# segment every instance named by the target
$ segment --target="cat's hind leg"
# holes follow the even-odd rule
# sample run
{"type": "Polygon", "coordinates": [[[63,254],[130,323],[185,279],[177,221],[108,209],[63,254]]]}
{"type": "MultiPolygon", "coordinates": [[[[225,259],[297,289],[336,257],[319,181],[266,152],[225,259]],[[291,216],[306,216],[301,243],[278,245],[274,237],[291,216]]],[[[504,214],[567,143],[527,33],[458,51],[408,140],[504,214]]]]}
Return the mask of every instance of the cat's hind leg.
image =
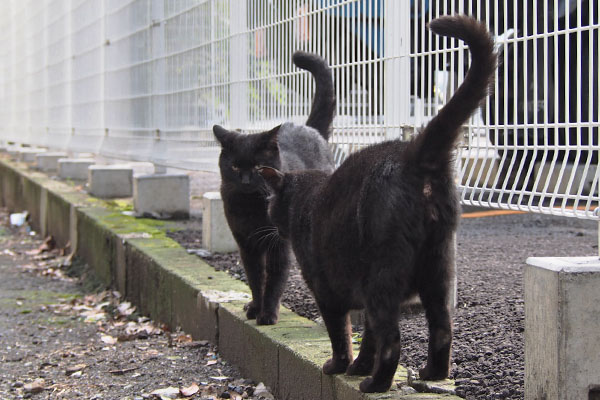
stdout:
{"type": "Polygon", "coordinates": [[[368,375],[372,372],[374,364],[376,352],[376,340],[367,318],[365,318],[365,324],[361,342],[360,351],[358,356],[347,369],[346,374],[349,375],[361,376],[368,375]]]}
{"type": "Polygon", "coordinates": [[[323,372],[328,375],[334,374],[345,373],[352,359],[351,334],[351,326],[350,317],[348,311],[344,312],[329,310],[319,304],[319,307],[329,335],[332,347],[332,358],[325,362],[323,366],[323,372]]]}
{"type": "Polygon", "coordinates": [[[422,303],[425,309],[429,332],[428,355],[426,366],[418,372],[422,380],[440,380],[448,377],[450,370],[450,361],[452,338],[452,328],[450,306],[449,302],[450,280],[452,278],[453,246],[451,239],[437,241],[438,246],[433,246],[421,260],[427,271],[425,276],[420,279],[419,292],[422,303]]]}
{"type": "Polygon", "coordinates": [[[378,305],[367,307],[367,315],[376,343],[376,352],[374,369],[371,377],[364,379],[360,385],[360,390],[367,393],[378,392],[384,392],[390,389],[397,367],[400,355],[400,334],[398,323],[399,306],[389,303],[387,307],[382,307],[378,305]]]}
{"type": "Polygon", "coordinates": [[[279,313],[280,301],[284,291],[288,276],[290,261],[290,248],[288,242],[278,241],[273,243],[269,243],[266,250],[266,276],[261,309],[256,318],[258,325],[273,325],[278,321],[279,313]]]}

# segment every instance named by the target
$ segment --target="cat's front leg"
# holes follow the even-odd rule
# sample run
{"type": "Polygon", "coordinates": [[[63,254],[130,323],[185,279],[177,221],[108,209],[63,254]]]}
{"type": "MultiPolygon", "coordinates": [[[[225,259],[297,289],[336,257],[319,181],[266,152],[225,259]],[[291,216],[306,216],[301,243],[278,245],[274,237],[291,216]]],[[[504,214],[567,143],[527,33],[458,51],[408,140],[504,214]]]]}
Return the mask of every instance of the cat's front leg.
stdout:
{"type": "Polygon", "coordinates": [[[331,341],[332,349],[332,358],[325,362],[323,366],[323,372],[328,375],[343,373],[347,370],[352,359],[351,334],[351,326],[349,312],[342,313],[329,311],[320,306],[321,312],[331,341]]]}
{"type": "Polygon", "coordinates": [[[246,304],[244,308],[247,319],[256,319],[260,313],[263,295],[264,269],[261,260],[261,253],[256,249],[243,247],[240,244],[240,253],[247,279],[249,285],[252,293],[252,301],[246,304]]]}
{"type": "Polygon", "coordinates": [[[256,318],[258,325],[272,325],[277,323],[279,314],[280,301],[284,291],[288,276],[290,261],[290,248],[287,242],[277,240],[276,242],[268,244],[266,252],[266,276],[262,307],[256,318]]]}

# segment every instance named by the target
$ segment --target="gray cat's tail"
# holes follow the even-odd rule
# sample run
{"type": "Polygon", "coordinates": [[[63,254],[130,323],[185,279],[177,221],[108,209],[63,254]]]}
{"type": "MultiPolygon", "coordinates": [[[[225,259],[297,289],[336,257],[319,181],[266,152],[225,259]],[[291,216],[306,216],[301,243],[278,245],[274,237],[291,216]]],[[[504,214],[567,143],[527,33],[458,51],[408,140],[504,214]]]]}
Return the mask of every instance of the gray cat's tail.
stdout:
{"type": "Polygon", "coordinates": [[[310,114],[306,122],[306,125],[316,129],[326,141],[329,138],[332,124],[335,114],[336,102],[332,76],[328,63],[323,59],[319,55],[298,51],[293,54],[292,61],[299,68],[309,71],[314,77],[316,84],[316,88],[310,114]]]}
{"type": "Polygon", "coordinates": [[[460,128],[478,107],[488,94],[493,81],[497,62],[497,57],[494,51],[494,43],[485,25],[468,16],[444,16],[429,22],[429,29],[437,34],[463,40],[468,45],[472,60],[470,68],[463,82],[448,102],[409,145],[407,149],[409,158],[423,167],[432,170],[448,165],[451,160],[453,147],[460,134],[460,128]]]}

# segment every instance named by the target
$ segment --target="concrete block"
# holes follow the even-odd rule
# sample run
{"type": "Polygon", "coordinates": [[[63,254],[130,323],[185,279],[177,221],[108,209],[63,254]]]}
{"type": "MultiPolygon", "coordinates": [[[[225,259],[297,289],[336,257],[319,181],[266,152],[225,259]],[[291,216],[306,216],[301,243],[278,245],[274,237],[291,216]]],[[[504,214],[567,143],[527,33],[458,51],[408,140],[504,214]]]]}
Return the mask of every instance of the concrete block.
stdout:
{"type": "Polygon", "coordinates": [[[129,162],[131,163],[127,163],[133,170],[134,176],[137,175],[150,175],[155,174],[155,167],[153,163],[149,162],[129,162]]]}
{"type": "Polygon", "coordinates": [[[23,187],[23,181],[22,176],[20,176],[18,172],[11,168],[3,165],[2,168],[2,186],[0,191],[1,203],[5,207],[11,212],[19,212],[23,211],[22,199],[23,187]]]}
{"type": "Polygon", "coordinates": [[[35,231],[41,232],[42,228],[41,207],[40,203],[42,198],[42,189],[40,185],[27,177],[24,177],[22,183],[22,187],[23,205],[24,209],[29,210],[29,223],[35,231]]]}
{"type": "MultiPolygon", "coordinates": [[[[99,223],[99,216],[107,212],[96,212],[95,210],[86,208],[77,208],[77,255],[86,261],[94,271],[94,275],[103,283],[108,286],[113,283],[113,261],[115,258],[115,241],[119,239],[107,228],[99,223]]],[[[136,277],[140,275],[128,275],[134,277],[136,277]]]]}
{"type": "Polygon", "coordinates": [[[133,197],[134,207],[136,214],[146,216],[157,216],[165,218],[178,218],[183,219],[189,217],[190,209],[190,188],[188,175],[184,174],[169,174],[167,175],[142,175],[134,176],[133,185],[133,197]]]}
{"type": "Polygon", "coordinates": [[[237,251],[238,247],[229,228],[225,215],[222,200],[219,192],[208,192],[203,194],[203,247],[213,252],[220,252],[224,253],[237,251]]]}
{"type": "Polygon", "coordinates": [[[247,321],[243,311],[243,304],[234,305],[230,303],[219,305],[218,311],[219,331],[219,341],[218,345],[220,353],[228,360],[240,368],[244,375],[259,382],[263,382],[275,392],[277,391],[278,373],[278,344],[262,332],[273,327],[257,326],[255,320],[247,321]]]}
{"type": "Polygon", "coordinates": [[[547,258],[528,258],[524,274],[525,316],[525,399],[589,399],[598,394],[594,392],[600,385],[600,318],[600,258],[595,257],[547,258]]]}
{"type": "Polygon", "coordinates": [[[57,247],[61,248],[65,247],[71,240],[71,230],[70,226],[71,222],[71,209],[72,205],[60,195],[53,191],[48,191],[45,195],[46,200],[45,211],[45,228],[46,234],[51,234],[56,241],[57,247]]]}
{"type": "Polygon", "coordinates": [[[45,172],[53,172],[58,171],[58,160],[61,159],[67,158],[67,153],[61,152],[46,152],[44,153],[40,153],[36,155],[36,164],[38,169],[45,172]]]}
{"type": "Polygon", "coordinates": [[[115,165],[93,165],[88,168],[88,177],[89,193],[96,197],[105,198],[132,197],[133,173],[133,169],[127,165],[113,164],[115,165]]]}
{"type": "Polygon", "coordinates": [[[585,165],[576,166],[570,162],[565,164],[562,179],[559,180],[560,174],[562,167],[562,163],[557,163],[554,169],[550,170],[551,164],[542,164],[538,162],[535,166],[536,180],[540,174],[537,187],[533,190],[544,191],[551,193],[556,192],[556,193],[576,195],[582,182],[582,193],[585,195],[589,194],[596,174],[596,166],[589,167],[585,176],[585,165]],[[567,194],[568,184],[573,174],[573,181],[567,194]],[[547,181],[549,186],[544,190],[547,181]]]}
{"type": "Polygon", "coordinates": [[[64,158],[58,160],[58,174],[61,178],[65,179],[84,180],[88,180],[88,167],[94,165],[95,160],[91,158],[64,158]]]}
{"type": "Polygon", "coordinates": [[[44,153],[47,151],[45,149],[35,148],[22,148],[18,151],[17,160],[19,161],[27,163],[35,163],[36,161],[36,156],[39,154],[44,153]]]}

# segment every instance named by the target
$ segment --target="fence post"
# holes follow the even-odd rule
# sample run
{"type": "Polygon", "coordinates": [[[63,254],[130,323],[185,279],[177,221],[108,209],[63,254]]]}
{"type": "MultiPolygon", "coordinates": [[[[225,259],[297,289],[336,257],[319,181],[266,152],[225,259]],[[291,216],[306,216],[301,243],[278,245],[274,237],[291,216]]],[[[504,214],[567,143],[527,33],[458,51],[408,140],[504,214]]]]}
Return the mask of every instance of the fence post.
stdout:
{"type": "MultiPolygon", "coordinates": [[[[247,25],[247,7],[245,1],[240,2],[232,0],[229,7],[230,15],[230,33],[231,31],[229,64],[230,78],[230,97],[231,101],[229,118],[232,128],[242,128],[247,126],[248,120],[248,64],[247,25]]],[[[213,35],[215,28],[213,22],[213,35]]]]}
{"type": "MultiPolygon", "coordinates": [[[[166,128],[166,107],[165,98],[163,94],[166,89],[165,76],[166,78],[165,57],[165,17],[164,12],[165,4],[164,0],[152,0],[152,79],[153,83],[152,88],[151,102],[152,112],[152,126],[155,130],[154,131],[151,159],[152,162],[160,159],[159,154],[161,151],[161,144],[156,142],[161,141],[161,132],[166,128]]],[[[155,173],[166,173],[166,167],[154,164],[155,173]]]]}
{"type": "Polygon", "coordinates": [[[385,60],[384,64],[385,72],[384,78],[385,82],[380,86],[384,88],[385,138],[390,139],[402,137],[402,127],[410,125],[410,15],[410,1],[385,0],[384,7],[385,12],[384,23],[384,50],[385,60]]]}

